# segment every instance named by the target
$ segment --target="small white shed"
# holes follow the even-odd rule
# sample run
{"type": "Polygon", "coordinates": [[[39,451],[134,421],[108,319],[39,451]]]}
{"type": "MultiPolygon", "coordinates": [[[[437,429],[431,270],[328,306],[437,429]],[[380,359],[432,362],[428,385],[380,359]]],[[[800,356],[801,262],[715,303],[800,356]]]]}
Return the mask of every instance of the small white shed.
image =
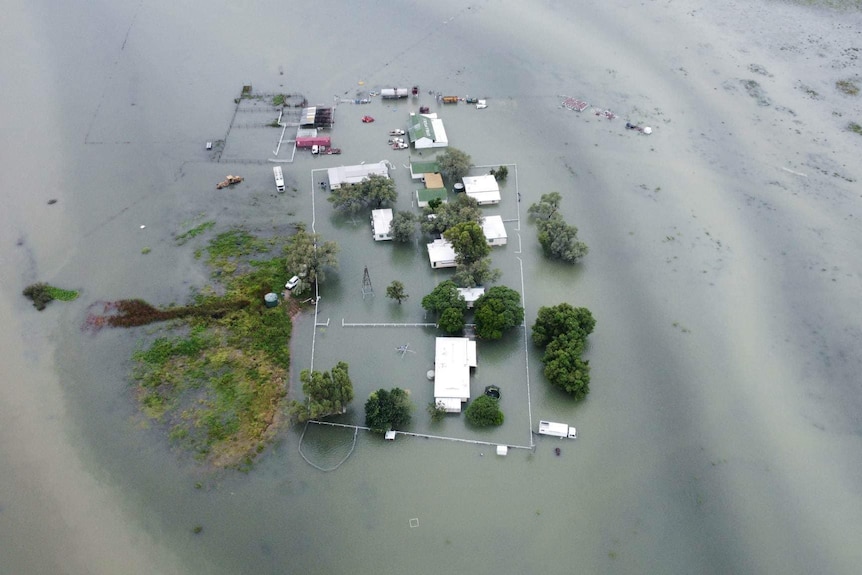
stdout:
{"type": "Polygon", "coordinates": [[[506,245],[507,241],[507,234],[502,216],[498,215],[484,217],[482,220],[482,226],[484,234],[488,244],[491,246],[499,246],[506,245]]]}
{"type": "Polygon", "coordinates": [[[372,210],[371,221],[373,238],[376,241],[393,240],[391,225],[393,218],[393,212],[391,208],[377,209],[372,210]]]}

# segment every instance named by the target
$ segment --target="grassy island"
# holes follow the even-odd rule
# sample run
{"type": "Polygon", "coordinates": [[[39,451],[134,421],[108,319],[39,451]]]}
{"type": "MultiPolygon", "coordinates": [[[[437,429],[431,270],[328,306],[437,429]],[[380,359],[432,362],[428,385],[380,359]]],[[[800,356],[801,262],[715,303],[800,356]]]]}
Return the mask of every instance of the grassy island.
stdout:
{"type": "Polygon", "coordinates": [[[248,468],[282,424],[288,384],[289,350],[293,314],[299,309],[292,299],[270,308],[265,305],[264,296],[268,293],[282,293],[285,279],[287,238],[280,237],[262,240],[238,229],[217,235],[209,244],[207,263],[212,272],[213,284],[194,296],[193,305],[158,309],[138,300],[127,300],[104,306],[109,315],[91,317],[88,321],[91,325],[131,326],[170,319],[165,329],[170,331],[134,354],[136,393],[144,414],[165,428],[174,444],[216,467],[248,468]]]}

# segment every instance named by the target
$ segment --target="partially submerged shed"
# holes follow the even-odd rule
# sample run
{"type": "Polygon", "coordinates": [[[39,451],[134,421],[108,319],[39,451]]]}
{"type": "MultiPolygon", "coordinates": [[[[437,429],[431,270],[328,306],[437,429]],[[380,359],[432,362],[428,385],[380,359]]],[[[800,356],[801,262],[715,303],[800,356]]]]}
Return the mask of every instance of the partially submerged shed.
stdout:
{"type": "Polygon", "coordinates": [[[337,189],[346,184],[352,184],[360,182],[372,175],[389,176],[389,172],[386,162],[382,161],[377,163],[334,167],[327,170],[329,180],[330,188],[337,189]]]}
{"type": "Polygon", "coordinates": [[[391,225],[393,218],[393,210],[390,208],[376,209],[372,210],[371,221],[373,237],[375,241],[392,240],[393,238],[391,229],[391,225]]]}
{"type": "Polygon", "coordinates": [[[432,268],[436,269],[443,268],[456,267],[456,254],[453,245],[444,239],[440,238],[427,244],[430,264],[432,268]]]}
{"type": "Polygon", "coordinates": [[[477,367],[476,341],[462,337],[437,337],[435,343],[435,368],[434,391],[435,403],[451,413],[457,413],[461,411],[462,403],[470,399],[470,369],[477,367]]]}
{"type": "Polygon", "coordinates": [[[438,118],[436,114],[411,114],[408,124],[408,134],[410,141],[416,149],[423,149],[448,146],[448,138],[442,120],[438,118]]]}
{"type": "Polygon", "coordinates": [[[501,201],[501,197],[498,183],[493,175],[487,174],[480,176],[465,176],[462,180],[464,187],[464,192],[469,196],[473,198],[481,205],[497,204],[501,201]]]}
{"type": "Polygon", "coordinates": [[[507,244],[507,234],[504,223],[501,215],[495,215],[493,216],[487,216],[482,219],[482,229],[488,244],[491,246],[501,246],[507,244]]]}

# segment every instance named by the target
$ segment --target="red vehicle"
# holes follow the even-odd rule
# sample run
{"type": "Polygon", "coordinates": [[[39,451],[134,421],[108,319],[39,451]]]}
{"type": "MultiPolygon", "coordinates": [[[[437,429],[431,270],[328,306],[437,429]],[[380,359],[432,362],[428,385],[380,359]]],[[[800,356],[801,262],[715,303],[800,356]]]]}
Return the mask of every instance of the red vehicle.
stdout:
{"type": "Polygon", "coordinates": [[[362,117],[362,122],[365,123],[369,123],[374,122],[374,118],[366,115],[362,117]]]}

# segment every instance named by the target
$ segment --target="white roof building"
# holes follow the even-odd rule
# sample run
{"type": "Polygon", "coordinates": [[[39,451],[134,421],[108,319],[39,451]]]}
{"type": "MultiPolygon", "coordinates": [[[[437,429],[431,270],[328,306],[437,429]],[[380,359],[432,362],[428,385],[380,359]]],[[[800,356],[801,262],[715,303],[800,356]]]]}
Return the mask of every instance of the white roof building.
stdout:
{"type": "Polygon", "coordinates": [[[501,197],[498,183],[493,175],[488,174],[480,176],[467,176],[461,179],[464,185],[464,192],[469,196],[474,198],[481,205],[496,204],[501,201],[501,197]]]}
{"type": "Polygon", "coordinates": [[[328,169],[329,184],[331,189],[338,189],[344,184],[352,184],[360,182],[372,175],[380,175],[388,177],[388,169],[386,162],[382,161],[377,163],[334,167],[328,169]]]}
{"type": "Polygon", "coordinates": [[[500,215],[483,217],[482,222],[482,228],[486,239],[489,245],[496,246],[505,245],[507,242],[507,234],[504,223],[500,215]]]}
{"type": "Polygon", "coordinates": [[[462,403],[470,399],[470,369],[477,366],[476,342],[467,338],[459,337],[436,337],[435,347],[434,393],[435,403],[444,407],[447,412],[460,412],[462,403]]]}
{"type": "Polygon", "coordinates": [[[477,300],[485,293],[485,287],[474,287],[472,288],[457,288],[458,293],[463,297],[467,305],[467,308],[472,308],[477,300]]]}
{"type": "Polygon", "coordinates": [[[436,113],[429,114],[411,114],[408,124],[408,134],[410,141],[416,149],[422,149],[448,146],[448,138],[442,120],[438,118],[436,113]]]}
{"type": "Polygon", "coordinates": [[[444,239],[440,238],[435,240],[427,245],[430,263],[432,268],[441,268],[456,267],[456,254],[453,245],[444,239]]]}
{"type": "Polygon", "coordinates": [[[391,224],[393,219],[393,210],[389,208],[377,209],[372,210],[371,221],[373,237],[375,241],[392,240],[391,224]]]}

